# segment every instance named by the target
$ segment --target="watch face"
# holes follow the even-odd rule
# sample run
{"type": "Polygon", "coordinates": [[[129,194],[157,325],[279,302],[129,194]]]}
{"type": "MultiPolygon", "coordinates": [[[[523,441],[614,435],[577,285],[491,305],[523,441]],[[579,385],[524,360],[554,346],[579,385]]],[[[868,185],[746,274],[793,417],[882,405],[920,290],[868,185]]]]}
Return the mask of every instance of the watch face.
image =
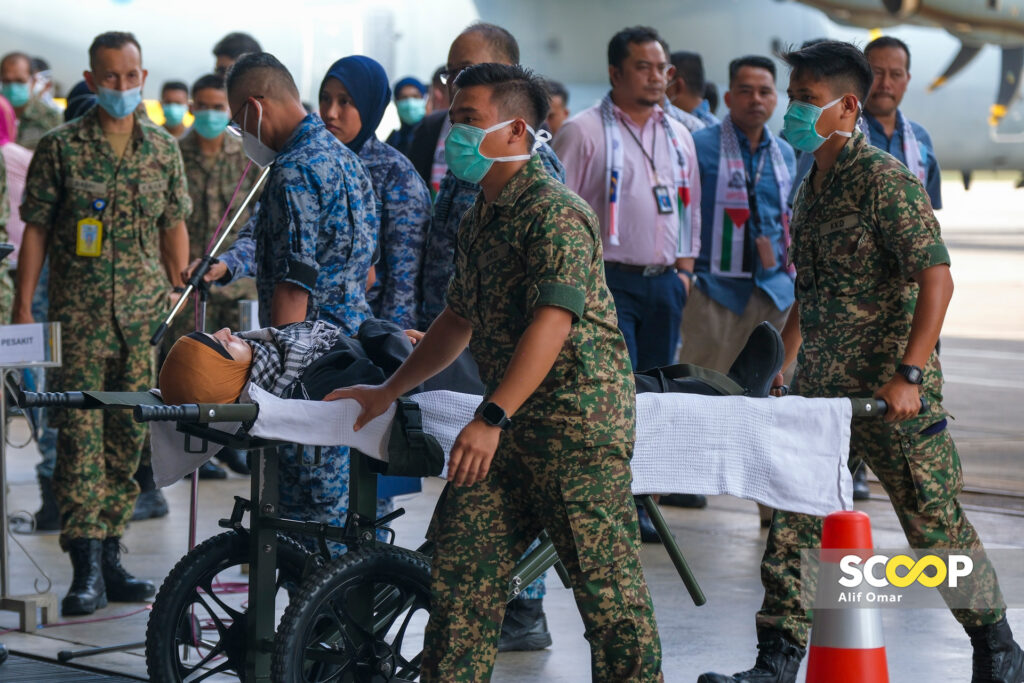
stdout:
{"type": "Polygon", "coordinates": [[[501,407],[494,403],[490,403],[485,404],[481,412],[482,416],[487,423],[493,426],[499,426],[506,416],[504,411],[501,407]]]}
{"type": "Polygon", "coordinates": [[[900,369],[901,373],[911,384],[921,384],[923,379],[923,373],[921,369],[915,366],[907,365],[903,365],[900,369]]]}

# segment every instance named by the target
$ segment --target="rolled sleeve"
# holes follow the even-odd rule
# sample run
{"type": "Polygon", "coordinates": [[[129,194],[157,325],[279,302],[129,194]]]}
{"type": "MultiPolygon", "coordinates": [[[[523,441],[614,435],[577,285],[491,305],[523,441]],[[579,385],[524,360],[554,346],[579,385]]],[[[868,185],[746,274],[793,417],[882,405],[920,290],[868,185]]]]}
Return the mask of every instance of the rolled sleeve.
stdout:
{"type": "Polygon", "coordinates": [[[192,212],[192,201],[188,191],[183,161],[178,145],[173,145],[173,160],[170,170],[165,209],[158,221],[158,227],[162,230],[171,229],[187,218],[192,212]]]}
{"type": "Polygon", "coordinates": [[[950,265],[949,251],[942,241],[939,223],[934,215],[928,195],[919,180],[908,172],[897,172],[882,180],[885,190],[878,195],[878,203],[876,209],[877,223],[882,233],[882,238],[897,260],[901,274],[908,280],[921,271],[937,265],[950,265]]]}
{"type": "Polygon", "coordinates": [[[573,314],[574,322],[580,319],[584,313],[589,271],[594,259],[595,241],[584,216],[569,207],[553,210],[533,224],[527,239],[526,246],[527,276],[530,281],[527,291],[526,307],[529,313],[541,306],[558,306],[573,314]]]}
{"type": "MultiPolygon", "coordinates": [[[[263,200],[272,211],[270,224],[276,230],[280,240],[275,251],[276,256],[273,283],[288,282],[313,293],[320,270],[317,255],[321,211],[319,193],[311,189],[319,187],[320,182],[316,174],[303,167],[282,168],[281,182],[275,184],[272,196],[263,200]]],[[[335,206],[330,209],[340,215],[347,215],[347,206],[335,206]]]]}
{"type": "Polygon", "coordinates": [[[39,226],[48,230],[52,228],[55,219],[62,186],[58,148],[54,138],[50,136],[45,136],[40,142],[30,164],[27,175],[25,189],[19,211],[23,222],[39,226]]]}

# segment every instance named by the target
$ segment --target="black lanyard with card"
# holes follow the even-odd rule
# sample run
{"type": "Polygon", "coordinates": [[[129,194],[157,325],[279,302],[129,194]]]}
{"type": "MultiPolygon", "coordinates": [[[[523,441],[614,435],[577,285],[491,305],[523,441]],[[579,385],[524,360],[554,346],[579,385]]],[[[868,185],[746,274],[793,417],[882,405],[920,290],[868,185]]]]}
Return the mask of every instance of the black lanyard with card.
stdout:
{"type": "Polygon", "coordinates": [[[627,124],[623,123],[622,125],[634,140],[649,164],[650,168],[650,174],[652,185],[652,190],[656,203],[657,210],[660,215],[669,215],[674,212],[671,189],[667,186],[663,185],[659,183],[654,159],[658,134],[656,130],[653,132],[652,147],[650,155],[644,148],[640,140],[627,124]]]}

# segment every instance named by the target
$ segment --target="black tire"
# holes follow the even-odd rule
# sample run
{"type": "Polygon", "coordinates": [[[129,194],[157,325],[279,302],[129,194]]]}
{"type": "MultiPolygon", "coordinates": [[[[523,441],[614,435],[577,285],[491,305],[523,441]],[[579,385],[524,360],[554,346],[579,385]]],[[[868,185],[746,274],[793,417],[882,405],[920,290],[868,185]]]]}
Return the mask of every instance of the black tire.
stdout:
{"type": "Polygon", "coordinates": [[[279,624],[272,664],[273,680],[277,683],[384,683],[390,681],[413,681],[419,678],[422,655],[422,631],[429,616],[430,596],[430,561],[421,553],[392,546],[378,546],[348,553],[310,575],[289,604],[279,624]],[[369,595],[373,598],[373,630],[366,629],[352,614],[369,595]]]}
{"type": "MultiPolygon", "coordinates": [[[[249,563],[250,535],[246,530],[231,530],[211,538],[197,546],[179,561],[164,581],[155,597],[146,632],[146,659],[150,680],[159,683],[180,683],[197,673],[191,680],[198,681],[217,674],[233,674],[240,677],[246,662],[246,608],[228,605],[213,589],[213,584],[224,571],[249,563]]],[[[299,543],[278,535],[278,572],[276,588],[292,589],[300,583],[309,554],[299,543]]]]}

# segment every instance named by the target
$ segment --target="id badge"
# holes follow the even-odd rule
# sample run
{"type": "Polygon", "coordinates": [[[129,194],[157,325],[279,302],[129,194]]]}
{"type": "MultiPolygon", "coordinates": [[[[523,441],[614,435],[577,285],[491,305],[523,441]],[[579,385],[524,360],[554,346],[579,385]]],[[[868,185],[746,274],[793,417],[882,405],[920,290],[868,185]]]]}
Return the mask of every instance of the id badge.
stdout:
{"type": "Polygon", "coordinates": [[[663,215],[672,214],[673,210],[672,194],[669,188],[663,185],[658,185],[653,188],[653,192],[655,197],[659,214],[663,215]]]}
{"type": "Polygon", "coordinates": [[[777,264],[775,252],[771,239],[765,235],[757,236],[755,241],[762,267],[766,270],[770,270],[775,268],[777,264]]]}
{"type": "Polygon", "coordinates": [[[78,256],[89,257],[97,257],[101,256],[102,250],[102,222],[94,218],[86,218],[81,220],[77,224],[77,230],[76,253],[78,256]]]}

